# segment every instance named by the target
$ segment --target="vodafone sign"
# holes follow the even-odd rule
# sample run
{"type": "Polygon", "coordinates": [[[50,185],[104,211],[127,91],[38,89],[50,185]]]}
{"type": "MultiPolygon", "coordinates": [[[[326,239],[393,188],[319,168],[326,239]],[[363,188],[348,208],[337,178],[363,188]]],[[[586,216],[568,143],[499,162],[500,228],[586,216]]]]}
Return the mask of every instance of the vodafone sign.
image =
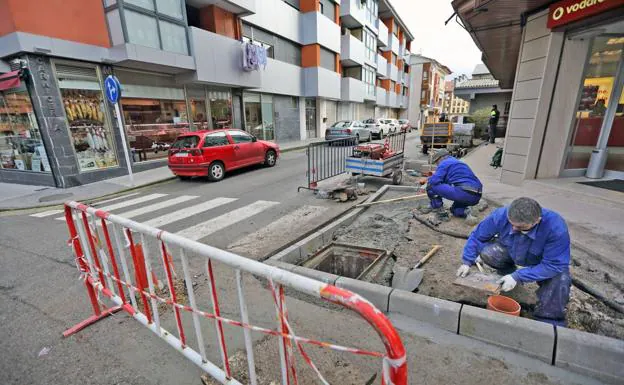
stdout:
{"type": "Polygon", "coordinates": [[[549,8],[549,16],[547,25],[550,29],[576,21],[605,11],[611,9],[619,7],[624,5],[624,0],[564,0],[552,4],[549,8]]]}

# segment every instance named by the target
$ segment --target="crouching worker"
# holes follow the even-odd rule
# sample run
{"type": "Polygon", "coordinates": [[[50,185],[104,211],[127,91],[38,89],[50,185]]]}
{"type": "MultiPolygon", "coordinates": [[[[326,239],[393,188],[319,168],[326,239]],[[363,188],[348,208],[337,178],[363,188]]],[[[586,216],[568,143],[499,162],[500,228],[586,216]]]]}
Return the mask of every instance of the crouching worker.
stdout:
{"type": "Polygon", "coordinates": [[[471,234],[463,250],[462,264],[456,274],[463,277],[469,274],[470,267],[479,256],[482,261],[504,275],[498,282],[501,286],[501,290],[506,292],[512,290],[518,283],[537,282],[537,305],[534,312],[534,319],[565,327],[565,309],[568,303],[571,283],[569,268],[570,258],[570,239],[566,223],[560,215],[550,210],[541,208],[538,202],[530,198],[523,197],[515,200],[508,206],[497,209],[481,222],[471,234]]]}
{"type": "Polygon", "coordinates": [[[432,158],[433,163],[437,165],[435,173],[430,177],[421,179],[419,183],[423,184],[427,183],[426,191],[430,201],[430,206],[421,208],[420,212],[425,214],[434,210],[440,210],[443,206],[443,198],[452,201],[451,212],[455,217],[465,218],[468,214],[466,208],[477,205],[481,198],[482,192],[482,184],[472,171],[468,165],[451,156],[448,151],[443,149],[436,152],[432,158]]]}

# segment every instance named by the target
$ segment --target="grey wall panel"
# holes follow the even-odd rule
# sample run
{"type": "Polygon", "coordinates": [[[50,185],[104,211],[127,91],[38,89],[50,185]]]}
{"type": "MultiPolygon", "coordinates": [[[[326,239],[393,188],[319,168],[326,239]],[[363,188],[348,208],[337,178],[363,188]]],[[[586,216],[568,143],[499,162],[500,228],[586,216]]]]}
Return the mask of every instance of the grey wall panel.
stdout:
{"type": "Polygon", "coordinates": [[[260,91],[267,93],[288,95],[295,96],[303,96],[303,68],[276,60],[270,59],[266,69],[261,71],[261,84],[260,91]]]}
{"type": "Polygon", "coordinates": [[[261,5],[257,7],[255,15],[244,16],[243,20],[257,26],[272,32],[277,35],[282,36],[292,41],[302,43],[301,14],[298,10],[287,4],[281,0],[261,0],[261,5]]]}
{"type": "Polygon", "coordinates": [[[300,122],[299,99],[298,97],[281,96],[273,96],[275,115],[275,134],[277,142],[281,143],[300,140],[300,122]]]}

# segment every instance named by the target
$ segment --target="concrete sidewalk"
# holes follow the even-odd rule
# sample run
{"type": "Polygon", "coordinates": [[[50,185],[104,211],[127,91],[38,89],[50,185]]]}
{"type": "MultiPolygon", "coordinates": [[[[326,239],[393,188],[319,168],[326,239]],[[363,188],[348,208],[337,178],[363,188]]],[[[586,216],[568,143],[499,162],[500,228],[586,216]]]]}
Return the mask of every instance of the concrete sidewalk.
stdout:
{"type": "Polygon", "coordinates": [[[603,256],[614,265],[624,269],[621,247],[624,243],[624,194],[618,192],[580,184],[576,182],[591,180],[586,178],[566,178],[525,180],[521,186],[516,186],[500,183],[500,169],[495,169],[489,165],[495,150],[503,143],[497,141],[496,145],[482,146],[472,152],[463,159],[479,177],[484,185],[484,193],[487,198],[502,204],[507,204],[517,197],[524,196],[536,199],[542,206],[558,212],[565,218],[568,224],[573,241],[603,256]]]}
{"type": "MultiPolygon", "coordinates": [[[[64,189],[45,186],[36,186],[4,183],[0,183],[0,211],[5,210],[27,209],[58,205],[68,200],[75,200],[80,201],[89,200],[159,183],[175,178],[167,166],[164,166],[145,171],[134,173],[134,188],[130,183],[128,176],[117,177],[89,184],[64,189]]],[[[313,143],[323,139],[310,139],[306,140],[281,143],[280,148],[283,153],[302,149],[313,143]]]]}

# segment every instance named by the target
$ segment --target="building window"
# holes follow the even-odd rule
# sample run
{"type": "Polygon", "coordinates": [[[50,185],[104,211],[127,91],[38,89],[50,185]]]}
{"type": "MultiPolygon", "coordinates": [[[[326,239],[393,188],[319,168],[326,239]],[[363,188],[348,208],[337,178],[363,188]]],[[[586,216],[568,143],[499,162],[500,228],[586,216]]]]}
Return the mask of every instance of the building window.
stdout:
{"type": "Polygon", "coordinates": [[[364,41],[366,49],[366,57],[371,61],[376,61],[376,53],[377,49],[376,44],[377,40],[375,35],[372,32],[365,28],[363,37],[364,37],[364,41]]]}
{"type": "Polygon", "coordinates": [[[320,13],[321,13],[333,21],[335,20],[335,10],[336,4],[331,0],[320,0],[320,13]]]}
{"type": "Polygon", "coordinates": [[[288,4],[294,8],[298,10],[300,9],[300,1],[298,0],[283,0],[284,2],[288,4]]]}
{"type": "Polygon", "coordinates": [[[373,96],[375,95],[376,91],[375,83],[376,77],[376,70],[372,67],[368,66],[364,66],[363,69],[363,77],[362,79],[366,86],[366,91],[368,95],[373,96]]]}
{"type": "Polygon", "coordinates": [[[61,95],[63,102],[71,140],[73,145],[80,172],[90,171],[118,166],[114,140],[110,124],[107,118],[105,101],[101,87],[100,76],[98,67],[75,67],[58,63],[54,63],[61,95]]]}
{"type": "Polygon", "coordinates": [[[189,54],[187,35],[187,23],[184,16],[182,0],[124,0],[123,16],[125,20],[125,26],[127,42],[185,55],[189,54]]]}
{"type": "Polygon", "coordinates": [[[330,51],[325,48],[321,47],[320,50],[320,66],[324,68],[335,72],[336,70],[336,57],[334,52],[330,51]]]}
{"type": "Polygon", "coordinates": [[[503,115],[509,115],[510,111],[510,108],[511,102],[505,102],[504,110],[503,115]]]}
{"type": "Polygon", "coordinates": [[[243,23],[243,41],[266,47],[268,57],[301,67],[301,45],[295,43],[249,24],[243,23]]]}
{"type": "Polygon", "coordinates": [[[366,3],[366,14],[368,22],[372,25],[377,25],[378,13],[378,0],[364,0],[366,3]]]}
{"type": "Polygon", "coordinates": [[[424,72],[423,73],[423,80],[428,80],[428,72],[426,71],[424,72]]]}
{"type": "Polygon", "coordinates": [[[50,165],[43,143],[29,94],[23,83],[19,87],[0,92],[0,169],[10,169],[37,172],[51,172],[50,165]]]}

